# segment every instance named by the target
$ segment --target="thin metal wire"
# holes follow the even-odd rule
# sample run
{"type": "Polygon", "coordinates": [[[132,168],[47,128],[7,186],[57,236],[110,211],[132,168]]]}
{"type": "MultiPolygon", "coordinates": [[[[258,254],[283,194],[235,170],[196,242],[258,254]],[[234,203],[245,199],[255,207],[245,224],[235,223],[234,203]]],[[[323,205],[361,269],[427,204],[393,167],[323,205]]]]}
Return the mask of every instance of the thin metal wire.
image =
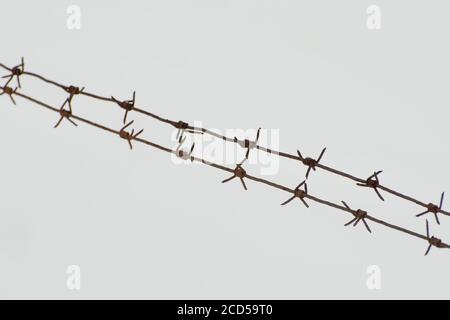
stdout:
{"type": "MultiPolygon", "coordinates": [[[[219,164],[207,161],[202,158],[194,156],[191,153],[189,157],[190,161],[201,163],[228,173],[233,173],[232,177],[225,180],[223,182],[229,181],[235,178],[240,178],[243,185],[247,191],[247,187],[243,179],[245,178],[253,181],[258,182],[294,195],[294,197],[299,197],[299,191],[301,186],[305,186],[301,193],[301,199],[305,198],[317,203],[349,213],[355,218],[351,221],[355,221],[354,226],[361,220],[366,225],[367,229],[371,232],[365,220],[366,219],[373,222],[398,231],[428,242],[429,246],[427,250],[427,255],[432,245],[438,248],[445,248],[450,249],[450,246],[434,236],[430,237],[428,230],[426,235],[421,234],[370,216],[367,212],[359,209],[355,211],[344,203],[344,206],[319,198],[308,193],[306,183],[303,182],[293,189],[284,186],[271,181],[250,175],[242,168],[243,164],[248,157],[248,150],[245,159],[237,165],[235,169],[229,168],[219,164]]],[[[120,138],[125,139],[129,142],[131,148],[131,141],[135,141],[152,147],[171,154],[178,155],[178,151],[163,146],[148,140],[137,137],[143,131],[141,130],[135,135],[134,130],[130,133],[124,130],[132,125],[133,120],[119,130],[113,129],[92,121],[70,113],[70,118],[105,131],[119,136],[120,138]]],[[[61,110],[41,101],[20,92],[15,91],[11,94],[27,100],[56,113],[61,114],[61,110]]]]}
{"type": "MultiPolygon", "coordinates": [[[[240,140],[236,137],[232,138],[228,137],[205,128],[191,126],[187,122],[171,120],[150,112],[143,110],[135,105],[135,92],[132,100],[119,101],[113,97],[107,97],[81,90],[78,94],[103,101],[112,102],[118,105],[125,110],[124,121],[125,124],[128,113],[132,111],[145,115],[172,126],[178,129],[177,140],[184,132],[200,134],[207,134],[225,141],[235,143],[247,149],[256,149],[271,154],[277,155],[281,157],[298,161],[308,167],[306,175],[308,177],[311,169],[315,170],[317,168],[354,181],[360,186],[368,187],[373,189],[381,200],[385,200],[379,190],[383,191],[428,209],[431,205],[407,195],[394,190],[379,183],[377,175],[371,177],[376,179],[376,185],[373,179],[363,179],[337,169],[324,165],[319,162],[325,150],[324,148],[321,154],[317,160],[307,157],[304,158],[299,152],[295,155],[275,150],[258,145],[259,129],[257,138],[254,142],[247,139],[240,140]]],[[[69,87],[35,73],[24,70],[23,65],[19,65],[12,68],[0,63],[0,67],[4,68],[13,74],[14,72],[33,77],[62,89],[68,92],[69,87]]],[[[441,206],[433,205],[438,208],[436,212],[450,217],[450,211],[443,210],[441,206]]],[[[18,80],[20,75],[17,75],[18,80]]]]}
{"type": "MultiPolygon", "coordinates": [[[[450,246],[434,236],[430,237],[427,219],[427,224],[426,235],[421,234],[387,222],[369,215],[366,211],[359,209],[353,210],[343,201],[344,206],[317,197],[308,193],[307,185],[305,181],[299,184],[296,188],[292,189],[268,180],[253,176],[248,174],[243,167],[244,163],[248,158],[251,147],[251,143],[247,140],[244,145],[247,149],[246,155],[243,161],[237,165],[234,169],[215,163],[207,161],[205,159],[192,155],[194,144],[186,157],[180,153],[180,147],[183,140],[183,133],[190,128],[183,122],[177,122],[177,128],[180,129],[180,145],[174,150],[145,139],[137,137],[143,132],[143,128],[135,134],[134,128],[131,132],[125,130],[133,124],[133,120],[125,125],[119,130],[112,129],[103,125],[76,115],[72,113],[71,102],[73,95],[86,93],[74,86],[66,87],[61,85],[60,87],[67,91],[70,95],[66,101],[59,109],[25,94],[4,85],[0,94],[6,94],[10,96],[11,100],[15,103],[13,96],[20,97],[59,114],[60,118],[56,126],[65,118],[73,124],[77,125],[73,120],[92,126],[110,133],[114,134],[127,141],[131,149],[133,148],[132,141],[138,142],[193,162],[198,162],[234,175],[221,182],[225,183],[236,178],[240,179],[245,190],[248,189],[244,179],[246,179],[267,185],[268,186],[294,195],[282,204],[285,205],[297,197],[301,200],[306,207],[310,207],[303,199],[308,199],[314,202],[336,209],[352,214],[352,220],[345,225],[353,224],[355,227],[361,220],[369,232],[372,232],[365,219],[398,231],[423,240],[427,241],[429,245],[425,255],[427,255],[432,246],[439,248],[445,248],[450,249],[450,246]],[[63,109],[67,102],[69,106],[69,110],[63,109]],[[300,189],[303,185],[305,189],[300,189]]],[[[377,176],[380,172],[376,173],[364,181],[364,186],[375,188],[381,188],[379,184],[368,181],[378,181],[377,176]]],[[[439,207],[431,204],[426,205],[428,210],[420,215],[430,212],[435,214],[437,220],[437,214],[442,206],[443,198],[442,194],[439,207]]],[[[318,160],[307,160],[310,169],[314,167],[319,166],[319,162],[325,151],[323,148],[318,160]]],[[[253,144],[253,148],[256,144],[260,134],[257,133],[257,137],[253,144]]],[[[134,109],[134,95],[132,102],[134,109]]],[[[303,161],[308,158],[301,157],[303,161]]],[[[12,80],[8,79],[7,84],[12,80]]]]}

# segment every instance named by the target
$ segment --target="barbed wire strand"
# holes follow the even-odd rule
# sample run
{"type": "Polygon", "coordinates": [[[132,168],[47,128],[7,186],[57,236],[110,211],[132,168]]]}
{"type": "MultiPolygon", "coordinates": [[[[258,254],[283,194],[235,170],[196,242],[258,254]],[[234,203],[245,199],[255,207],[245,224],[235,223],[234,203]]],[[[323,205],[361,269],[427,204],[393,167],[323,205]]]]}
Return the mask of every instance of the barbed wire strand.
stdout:
{"type": "MultiPolygon", "coordinates": [[[[301,197],[323,205],[349,213],[358,220],[366,219],[389,228],[409,235],[428,242],[427,255],[431,247],[443,248],[450,249],[450,246],[434,236],[430,237],[428,227],[428,220],[426,220],[427,226],[427,234],[425,235],[407,229],[387,222],[369,215],[366,211],[350,209],[344,202],[344,206],[322,199],[303,191],[301,197]],[[361,212],[365,213],[362,216],[361,212]]],[[[292,189],[277,183],[261,178],[247,174],[242,167],[244,161],[237,165],[235,170],[222,165],[208,161],[202,158],[191,155],[190,156],[190,161],[201,163],[229,173],[232,173],[242,179],[246,179],[261,183],[266,185],[294,195],[298,197],[298,193],[299,187],[292,189]]],[[[132,122],[126,125],[120,130],[116,130],[71,113],[64,115],[77,121],[119,136],[120,137],[128,140],[129,143],[136,141],[168,153],[179,155],[179,151],[168,148],[148,140],[138,137],[132,133],[125,136],[123,136],[124,129],[129,126],[132,122]]],[[[8,92],[12,95],[22,98],[61,115],[61,110],[16,90],[10,90],[5,86],[0,89],[8,92]]],[[[365,221],[363,221],[368,229],[370,230],[365,221]]],[[[245,157],[248,158],[248,151],[245,157]]]]}
{"type": "MultiPolygon", "coordinates": [[[[382,190],[390,194],[408,201],[425,208],[437,208],[436,212],[428,211],[435,214],[440,213],[450,217],[450,212],[442,209],[442,205],[439,207],[431,203],[426,203],[407,195],[394,190],[379,183],[377,175],[375,175],[376,180],[370,178],[364,179],[360,178],[340,170],[327,166],[312,158],[303,158],[299,151],[297,155],[279,151],[258,145],[257,142],[251,141],[247,139],[241,140],[235,137],[231,138],[215,132],[209,129],[192,126],[183,121],[176,121],[162,117],[158,115],[135,106],[135,97],[133,93],[133,100],[126,100],[120,103],[113,97],[107,97],[88,92],[84,88],[75,94],[82,95],[99,100],[117,104],[125,109],[124,123],[125,122],[128,112],[133,111],[150,117],[159,121],[170,125],[180,130],[187,130],[192,133],[203,133],[223,140],[227,142],[235,143],[248,149],[253,148],[271,154],[298,161],[308,167],[307,177],[311,169],[318,168],[331,173],[354,181],[358,185],[373,188],[381,200],[385,200],[377,189],[382,190]]],[[[77,88],[72,86],[66,86],[62,84],[35,73],[21,69],[19,68],[24,65],[23,58],[22,63],[16,67],[10,68],[0,62],[1,67],[11,72],[8,84],[12,79],[15,74],[19,81],[19,76],[26,75],[33,77],[62,89],[70,93],[70,89],[77,88]]],[[[71,94],[70,101],[74,95],[71,94]]],[[[319,158],[323,155],[324,149],[319,158]]]]}

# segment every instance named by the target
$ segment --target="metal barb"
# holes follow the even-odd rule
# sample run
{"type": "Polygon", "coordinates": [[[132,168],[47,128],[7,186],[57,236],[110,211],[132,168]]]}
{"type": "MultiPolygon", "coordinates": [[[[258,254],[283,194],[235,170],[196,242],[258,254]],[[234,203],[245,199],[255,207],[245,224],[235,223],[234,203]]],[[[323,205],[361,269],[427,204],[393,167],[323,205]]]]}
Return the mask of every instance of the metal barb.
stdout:
{"type": "Polygon", "coordinates": [[[375,192],[382,201],[386,201],[385,200],[378,190],[378,188],[380,185],[378,177],[378,175],[383,172],[381,171],[377,171],[366,179],[365,183],[357,183],[358,186],[373,188],[375,192]]]}
{"type": "Polygon", "coordinates": [[[234,172],[233,176],[222,181],[222,183],[226,183],[236,178],[239,178],[245,190],[248,190],[246,185],[244,179],[247,175],[247,173],[244,168],[242,168],[243,163],[247,160],[247,157],[245,157],[243,161],[240,162],[242,163],[237,164],[234,170],[234,172]]]}
{"type": "Polygon", "coordinates": [[[177,129],[178,129],[176,137],[176,139],[178,139],[183,136],[185,132],[187,132],[193,134],[203,134],[203,132],[202,130],[198,130],[195,128],[191,129],[188,123],[184,122],[180,120],[172,125],[177,129]]]}
{"type": "Polygon", "coordinates": [[[80,89],[81,88],[70,85],[72,86],[66,87],[64,87],[64,89],[69,95],[69,96],[64,102],[62,106],[62,109],[67,103],[69,106],[69,108],[72,113],[72,100],[75,95],[79,95],[80,94],[84,91],[85,87],[83,87],[80,89]]]}
{"type": "Polygon", "coordinates": [[[131,140],[135,139],[145,130],[143,129],[142,129],[138,132],[135,135],[135,132],[133,128],[131,133],[127,132],[125,129],[134,123],[134,120],[133,120],[121,128],[119,132],[119,136],[123,139],[127,140],[131,151],[133,148],[133,144],[132,146],[131,140]]]}
{"type": "Polygon", "coordinates": [[[311,169],[314,171],[316,171],[316,167],[322,158],[326,150],[326,146],[325,148],[323,148],[317,160],[309,157],[304,158],[300,151],[301,150],[297,150],[298,159],[306,166],[308,167],[306,174],[306,179],[308,179],[311,169]]]}
{"type": "Polygon", "coordinates": [[[60,118],[56,124],[55,124],[54,128],[57,128],[61,123],[64,118],[65,118],[76,127],[79,126],[70,118],[72,115],[72,110],[70,104],[69,105],[69,110],[65,110],[64,108],[65,104],[63,104],[59,110],[60,118]]]}
{"type": "Polygon", "coordinates": [[[0,92],[0,96],[4,94],[7,94],[10,98],[14,105],[16,105],[16,102],[13,96],[16,92],[17,90],[17,86],[14,90],[6,85],[2,87],[1,86],[2,92],[0,92]]]}
{"type": "Polygon", "coordinates": [[[123,109],[125,110],[123,121],[124,125],[126,123],[127,119],[128,112],[132,111],[135,107],[136,92],[134,90],[133,93],[133,98],[130,100],[118,101],[115,97],[111,96],[111,99],[118,105],[123,109]]]}
{"type": "Polygon", "coordinates": [[[11,73],[2,77],[2,78],[6,78],[8,79],[6,85],[4,86],[6,86],[12,81],[14,77],[16,77],[18,86],[18,88],[21,88],[20,76],[24,73],[25,67],[24,59],[22,56],[21,61],[21,63],[20,64],[13,67],[10,71],[11,73]]]}
{"type": "Polygon", "coordinates": [[[440,223],[438,215],[439,212],[442,208],[444,197],[444,192],[442,192],[439,206],[436,205],[432,203],[427,204],[426,206],[427,210],[423,212],[416,215],[416,217],[420,217],[428,213],[432,213],[433,214],[438,225],[440,225],[440,223]]]}
{"type": "Polygon", "coordinates": [[[362,210],[360,209],[354,210],[349,207],[346,202],[342,201],[342,203],[352,214],[353,215],[353,219],[343,225],[346,226],[353,224],[354,228],[361,220],[363,222],[368,232],[371,233],[371,230],[365,218],[367,217],[367,211],[362,210]]]}
{"type": "Polygon", "coordinates": [[[425,253],[425,256],[427,256],[430,251],[431,247],[434,246],[438,248],[443,248],[442,240],[433,236],[430,237],[429,226],[428,220],[426,220],[426,233],[429,244],[425,253]]]}
{"type": "Polygon", "coordinates": [[[308,190],[306,180],[303,180],[293,191],[293,196],[281,204],[283,206],[289,203],[296,198],[298,198],[308,209],[309,207],[309,206],[307,202],[303,199],[308,195],[308,190]],[[302,187],[303,185],[303,189],[299,189],[302,187]]]}
{"type": "Polygon", "coordinates": [[[194,161],[194,157],[192,155],[193,151],[195,147],[195,143],[192,144],[190,150],[188,152],[181,149],[181,148],[184,143],[186,139],[186,137],[180,136],[178,141],[178,145],[176,149],[175,150],[176,155],[180,158],[184,160],[188,160],[190,159],[192,163],[194,161]]]}

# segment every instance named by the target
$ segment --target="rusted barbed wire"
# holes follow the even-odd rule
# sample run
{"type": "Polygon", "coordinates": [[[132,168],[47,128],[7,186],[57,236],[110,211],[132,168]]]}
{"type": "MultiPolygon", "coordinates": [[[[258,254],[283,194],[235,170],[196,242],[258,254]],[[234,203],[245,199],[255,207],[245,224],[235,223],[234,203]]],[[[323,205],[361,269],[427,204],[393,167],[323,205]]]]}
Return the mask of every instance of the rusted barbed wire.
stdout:
{"type": "MultiPolygon", "coordinates": [[[[353,222],[355,226],[360,220],[364,223],[369,232],[371,231],[367,224],[366,219],[373,222],[423,240],[428,242],[428,246],[426,254],[428,254],[432,246],[439,248],[445,248],[450,249],[450,245],[445,243],[440,239],[433,236],[430,237],[427,219],[427,224],[426,235],[424,235],[370,216],[367,212],[360,209],[356,210],[351,209],[344,201],[344,206],[319,198],[308,193],[305,180],[294,189],[289,188],[271,181],[254,176],[248,174],[243,167],[244,162],[248,159],[249,149],[248,149],[244,160],[233,169],[227,167],[216,163],[210,162],[202,158],[192,155],[192,147],[189,156],[189,160],[201,163],[228,173],[232,173],[234,175],[222,182],[226,182],[236,178],[240,179],[246,191],[247,189],[244,178],[257,182],[294,195],[294,197],[285,202],[286,204],[298,196],[302,201],[305,198],[317,203],[352,214],[353,218],[347,225],[353,222]],[[304,190],[299,189],[304,185],[304,190]]],[[[131,150],[132,148],[131,141],[135,141],[174,155],[179,156],[179,150],[173,150],[148,140],[138,137],[144,130],[140,130],[136,135],[133,129],[131,133],[124,130],[133,124],[133,120],[119,130],[113,129],[82,117],[69,113],[63,117],[71,118],[80,122],[119,136],[121,138],[127,140],[131,150]]],[[[61,110],[25,94],[15,90],[10,94],[22,98],[35,104],[57,113],[62,117],[61,110]]],[[[4,91],[6,87],[1,87],[4,91]]],[[[307,207],[309,206],[304,202],[307,207]]]]}
{"type": "MultiPolygon", "coordinates": [[[[450,212],[442,209],[442,202],[440,206],[430,203],[426,203],[412,197],[389,188],[380,184],[378,176],[381,172],[380,170],[365,180],[340,170],[319,163],[326,148],[323,149],[317,160],[309,157],[305,157],[298,151],[296,155],[274,150],[258,145],[260,129],[259,128],[255,142],[247,139],[230,138],[206,128],[194,127],[183,121],[176,121],[165,118],[137,107],[135,104],[135,91],[131,100],[120,101],[113,97],[107,97],[83,91],[84,88],[74,93],[103,101],[112,102],[118,105],[125,110],[123,122],[125,123],[129,112],[134,111],[170,125],[177,129],[177,139],[186,132],[194,134],[207,134],[225,141],[235,143],[248,150],[255,149],[271,154],[277,155],[281,157],[297,161],[308,167],[306,174],[307,179],[312,168],[314,171],[318,168],[331,173],[354,181],[357,185],[374,189],[378,197],[384,201],[383,197],[379,191],[380,190],[425,208],[430,212],[435,214],[436,220],[438,222],[437,212],[450,217],[450,212]],[[435,209],[436,213],[429,208],[435,209]]],[[[73,96],[69,88],[78,88],[71,86],[66,86],[35,73],[24,70],[24,62],[22,57],[22,63],[14,67],[10,68],[0,62],[0,66],[11,73],[5,77],[10,78],[0,94],[7,93],[14,102],[12,95],[12,89],[7,86],[14,76],[16,76],[20,88],[20,83],[19,76],[26,75],[36,78],[60,88],[71,94],[69,98],[69,105],[73,96]]]]}

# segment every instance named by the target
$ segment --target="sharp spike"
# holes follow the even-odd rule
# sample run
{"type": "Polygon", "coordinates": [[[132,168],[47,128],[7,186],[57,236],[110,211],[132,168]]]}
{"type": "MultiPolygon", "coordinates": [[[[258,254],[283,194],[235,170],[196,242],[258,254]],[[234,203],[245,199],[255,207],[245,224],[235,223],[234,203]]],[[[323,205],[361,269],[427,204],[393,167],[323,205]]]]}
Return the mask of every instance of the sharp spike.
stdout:
{"type": "Polygon", "coordinates": [[[378,183],[379,183],[378,174],[378,173],[377,171],[374,175],[375,179],[377,182],[378,183]]]}
{"type": "Polygon", "coordinates": [[[308,167],[308,169],[306,173],[306,179],[308,179],[310,171],[311,171],[311,167],[308,167]]]}
{"type": "Polygon", "coordinates": [[[294,196],[290,198],[281,204],[283,206],[289,203],[293,200],[294,200],[296,196],[294,194],[294,196]]]}
{"type": "Polygon", "coordinates": [[[349,207],[345,201],[341,201],[344,206],[349,210],[352,211],[350,207],[349,207]]]}
{"type": "Polygon", "coordinates": [[[134,123],[134,120],[133,120],[127,124],[123,127],[122,128],[121,130],[124,130],[125,129],[134,123]]]}
{"type": "Polygon", "coordinates": [[[359,183],[355,184],[362,187],[367,187],[367,185],[365,184],[359,183]]]}
{"type": "Polygon", "coordinates": [[[427,256],[432,246],[430,243],[425,253],[425,256],[427,256]]]}
{"type": "Polygon", "coordinates": [[[357,217],[356,220],[353,225],[354,227],[358,224],[361,219],[360,217],[357,217]]]}
{"type": "Polygon", "coordinates": [[[72,119],[68,118],[66,119],[70,122],[76,127],[78,126],[72,119]]]}
{"type": "Polygon", "coordinates": [[[63,117],[60,117],[60,118],[56,124],[55,124],[54,128],[57,128],[59,126],[63,119],[63,117]]]}
{"type": "Polygon", "coordinates": [[[129,110],[125,110],[124,119],[123,120],[123,124],[125,124],[127,119],[128,111],[129,110]]]}
{"type": "Polygon", "coordinates": [[[357,218],[355,216],[354,218],[345,224],[343,225],[346,226],[347,226],[353,223],[357,218]]]}
{"type": "Polygon", "coordinates": [[[365,226],[369,233],[373,233],[372,232],[369,226],[368,225],[368,224],[365,219],[362,219],[363,222],[365,226]]]}
{"type": "Polygon", "coordinates": [[[326,146],[321,152],[316,162],[319,163],[324,154],[326,150],[326,146]]]}
{"type": "Polygon", "coordinates": [[[305,180],[301,182],[295,189],[298,190],[304,183],[305,185],[305,180]]]}
{"type": "Polygon", "coordinates": [[[436,213],[434,213],[435,218],[438,225],[440,225],[440,220],[439,222],[438,214],[436,213]]]}
{"type": "Polygon", "coordinates": [[[240,179],[245,190],[248,190],[244,180],[245,179],[241,178],[240,179]]]}
{"type": "Polygon", "coordinates": [[[299,198],[308,209],[309,207],[309,206],[303,198],[299,198]]]}
{"type": "Polygon", "coordinates": [[[366,179],[369,180],[375,177],[376,176],[376,172],[373,173],[375,174],[373,174],[366,179]]]}
{"type": "Polygon", "coordinates": [[[133,138],[137,138],[144,130],[145,129],[141,129],[140,131],[133,136],[133,138]]]}
{"type": "Polygon", "coordinates": [[[234,179],[235,178],[237,177],[234,175],[233,176],[222,181],[222,183],[225,183],[230,181],[234,179]]]}
{"type": "Polygon", "coordinates": [[[425,211],[416,215],[416,217],[419,217],[424,215],[430,211],[427,211],[429,210],[425,211]]]}
{"type": "Polygon", "coordinates": [[[374,188],[375,191],[379,198],[383,201],[385,201],[385,200],[380,193],[377,188],[374,188]]]}
{"type": "Polygon", "coordinates": [[[13,95],[9,95],[10,98],[14,105],[16,105],[15,99],[11,96],[13,95]]]}

